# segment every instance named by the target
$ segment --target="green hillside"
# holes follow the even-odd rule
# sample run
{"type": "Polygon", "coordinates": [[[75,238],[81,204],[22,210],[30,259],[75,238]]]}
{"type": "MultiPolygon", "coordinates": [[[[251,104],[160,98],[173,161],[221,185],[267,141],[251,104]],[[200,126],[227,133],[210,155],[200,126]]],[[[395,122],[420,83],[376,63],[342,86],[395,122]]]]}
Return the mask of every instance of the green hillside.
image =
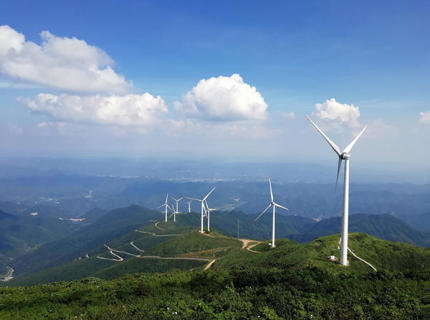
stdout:
{"type": "MultiPolygon", "coordinates": [[[[399,219],[391,215],[381,214],[382,215],[360,214],[354,214],[349,216],[349,232],[362,232],[383,239],[391,241],[399,241],[424,246],[429,246],[430,242],[430,238],[421,232],[414,229],[399,219]]],[[[336,217],[322,220],[317,223],[310,225],[299,234],[291,234],[290,237],[295,240],[301,242],[308,242],[316,238],[341,232],[341,217],[336,217]]]]}
{"type": "MultiPolygon", "coordinates": [[[[287,239],[279,239],[276,243],[277,247],[273,250],[268,246],[268,242],[264,242],[253,248],[258,254],[247,251],[238,251],[217,261],[214,267],[250,266],[271,267],[294,270],[309,267],[323,268],[335,272],[372,272],[371,268],[348,252],[349,268],[341,268],[337,262],[329,261],[329,257],[333,255],[339,260],[340,256],[339,244],[340,234],[319,238],[305,244],[300,244],[287,239]]],[[[424,273],[430,271],[430,249],[426,249],[412,245],[396,242],[385,241],[362,233],[350,233],[349,238],[349,248],[359,257],[373,265],[377,269],[392,272],[415,273],[424,273]]]]}
{"type": "MultiPolygon", "coordinates": [[[[7,283],[9,286],[20,285],[29,285],[59,281],[72,280],[92,276],[108,279],[113,279],[130,273],[145,272],[166,272],[174,270],[187,270],[207,265],[212,259],[228,253],[232,250],[238,250],[241,246],[241,242],[235,239],[230,238],[216,232],[202,235],[186,224],[179,223],[179,218],[176,224],[172,222],[155,224],[151,221],[147,226],[134,230],[107,243],[125,261],[114,261],[115,257],[103,245],[91,251],[88,255],[63,264],[34,273],[20,276],[7,283]]],[[[194,219],[193,215],[190,215],[190,219],[194,219]]]]}
{"type": "Polygon", "coordinates": [[[56,218],[43,217],[26,215],[27,216],[17,216],[0,211],[0,273],[4,273],[4,267],[10,264],[13,259],[17,257],[33,250],[41,245],[61,238],[77,230],[79,226],[68,221],[60,221],[56,218]]]}
{"type": "MultiPolygon", "coordinates": [[[[217,259],[208,271],[187,261],[179,265],[182,270],[194,269],[194,271],[177,271],[165,273],[127,275],[112,281],[101,280],[97,277],[109,279],[120,275],[119,266],[131,273],[136,270],[135,264],[144,264],[146,260],[133,257],[122,262],[108,266],[87,279],[69,282],[61,282],[30,287],[0,288],[0,319],[7,319],[228,319],[425,319],[430,316],[430,251],[413,245],[390,242],[359,233],[350,234],[350,247],[356,255],[368,261],[377,268],[377,273],[361,261],[349,255],[350,267],[343,267],[327,258],[331,255],[339,256],[338,243],[339,235],[323,237],[303,245],[286,239],[279,239],[276,249],[270,249],[265,241],[251,248],[249,244],[243,245],[237,240],[215,232],[204,235],[194,231],[186,231],[181,235],[153,245],[145,254],[166,254],[179,257],[197,256],[217,259]]],[[[117,244],[124,242],[117,238],[117,244]]],[[[175,227],[166,225],[170,229],[175,227]]]]}
{"type": "Polygon", "coordinates": [[[44,244],[35,250],[19,257],[13,261],[13,265],[16,275],[22,275],[60,265],[87,254],[96,248],[139,227],[160,216],[159,212],[136,206],[112,210],[104,215],[91,225],[82,228],[76,232],[60,240],[44,244]]]}
{"type": "MultiPolygon", "coordinates": [[[[200,214],[196,213],[178,215],[176,224],[171,219],[164,224],[161,213],[136,206],[118,209],[107,213],[92,224],[61,240],[48,243],[30,253],[17,258],[11,265],[15,268],[15,278],[6,285],[22,285],[44,283],[63,280],[73,280],[91,276],[101,277],[105,279],[112,279],[128,273],[147,272],[166,272],[177,269],[186,270],[204,265],[205,261],[160,260],[149,262],[144,258],[134,256],[142,254],[131,245],[132,241],[139,248],[145,250],[145,255],[165,256],[198,253],[196,257],[207,258],[219,258],[224,255],[237,254],[237,259],[248,253],[236,249],[241,244],[236,240],[223,238],[221,234],[211,233],[212,237],[216,234],[218,243],[208,243],[208,238],[198,239],[202,237],[196,231],[200,223],[200,214]],[[104,245],[108,244],[112,249],[127,252],[120,255],[124,261],[119,263],[104,245]],[[164,236],[174,233],[175,237],[164,236]],[[161,236],[154,237],[150,234],[156,234],[161,236]],[[157,228],[154,221],[159,221],[157,228]]],[[[240,212],[214,212],[211,217],[212,227],[227,235],[235,236],[239,233],[241,237],[256,239],[269,239],[271,234],[271,216],[266,216],[254,223],[254,217],[240,212]]],[[[361,230],[367,233],[394,240],[400,239],[409,242],[420,241],[419,234],[399,220],[391,216],[383,215],[351,215],[350,230],[361,230]]],[[[317,223],[309,219],[279,213],[277,220],[277,238],[284,237],[308,241],[321,235],[337,233],[340,228],[339,218],[327,219],[317,223]]],[[[291,241],[290,250],[297,250],[297,259],[303,262],[309,260],[305,253],[307,246],[301,246],[291,241]]],[[[336,241],[324,250],[324,261],[330,255],[335,255],[332,249],[337,247],[336,241]]],[[[287,248],[285,240],[278,243],[281,248],[287,248]]],[[[366,253],[356,253],[367,261],[366,253]]],[[[214,265],[220,265],[224,262],[220,258],[214,265]]],[[[291,256],[288,263],[294,263],[291,256]]],[[[353,240],[350,245],[352,250],[354,245],[353,240]]]]}

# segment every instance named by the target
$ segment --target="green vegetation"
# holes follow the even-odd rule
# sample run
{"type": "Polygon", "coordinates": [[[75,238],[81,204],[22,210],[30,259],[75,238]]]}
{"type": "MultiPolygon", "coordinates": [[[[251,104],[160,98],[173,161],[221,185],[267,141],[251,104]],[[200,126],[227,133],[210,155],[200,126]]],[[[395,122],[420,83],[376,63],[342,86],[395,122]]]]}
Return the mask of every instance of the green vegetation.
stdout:
{"type": "MultiPolygon", "coordinates": [[[[385,240],[394,241],[399,241],[424,246],[428,246],[430,243],[430,238],[426,235],[412,228],[404,222],[393,216],[384,214],[379,215],[359,214],[355,214],[349,216],[349,228],[350,232],[363,232],[385,240]]],[[[337,217],[323,220],[314,224],[308,228],[303,233],[291,236],[297,241],[304,242],[308,242],[318,237],[324,236],[336,233],[341,229],[341,217],[337,217]]]]}
{"type": "Polygon", "coordinates": [[[348,272],[333,272],[322,267],[307,267],[299,269],[284,269],[273,267],[239,266],[230,268],[214,268],[207,271],[175,272],[162,275],[156,274],[131,275],[112,281],[108,281],[92,278],[79,281],[54,283],[49,285],[0,289],[0,319],[178,319],[335,319],[427,319],[430,314],[430,289],[428,277],[383,271],[362,273],[348,272]]]}
{"type": "Polygon", "coordinates": [[[113,230],[116,223],[122,232],[98,232],[94,225],[87,241],[79,231],[74,237],[83,241],[79,252],[88,252],[90,257],[80,257],[36,273],[25,274],[7,283],[11,288],[0,288],[0,319],[259,319],[426,319],[430,317],[430,250],[413,245],[383,240],[361,233],[350,233],[349,246],[356,255],[372,264],[378,271],[373,271],[367,264],[349,254],[350,267],[343,267],[336,261],[330,261],[329,256],[339,257],[339,234],[319,238],[304,244],[286,239],[277,239],[277,248],[271,249],[266,241],[251,247],[251,243],[226,236],[216,231],[201,235],[194,226],[199,222],[199,214],[181,215],[176,223],[155,222],[152,211],[146,211],[139,207],[130,207],[117,211],[102,223],[108,230],[113,230]],[[97,257],[113,258],[104,242],[125,260],[119,262],[101,259],[97,257]],[[136,227],[134,223],[140,218],[145,222],[143,227],[136,227]],[[90,239],[100,243],[97,247],[91,246],[90,239]],[[215,261],[211,268],[204,270],[210,261],[215,261]],[[20,285],[36,285],[29,287],[15,287],[20,285]]]}
{"type": "Polygon", "coordinates": [[[107,279],[114,279],[129,273],[148,272],[167,272],[175,270],[188,270],[206,265],[212,259],[229,253],[233,250],[240,250],[241,242],[235,239],[230,238],[216,232],[203,235],[195,230],[186,232],[190,227],[180,223],[175,224],[169,221],[168,223],[160,223],[156,228],[153,222],[144,227],[108,242],[110,247],[123,252],[127,252],[142,257],[134,257],[130,255],[119,253],[125,261],[119,262],[99,259],[98,257],[112,259],[113,257],[104,246],[98,248],[90,252],[89,257],[85,257],[38,272],[18,277],[6,284],[10,286],[23,285],[30,285],[60,281],[74,280],[92,276],[107,279]],[[145,258],[145,256],[173,257],[186,259],[175,259],[145,258]],[[202,260],[185,260],[190,258],[196,258],[202,260]],[[138,251],[131,243],[144,252],[138,251]]]}
{"type": "Polygon", "coordinates": [[[131,206],[126,208],[116,209],[104,215],[94,223],[88,226],[83,228],[69,236],[57,241],[47,243],[39,247],[38,249],[19,257],[13,262],[13,266],[17,275],[22,275],[44,270],[48,268],[60,265],[71,261],[90,252],[108,242],[116,238],[124,235],[160,216],[159,212],[136,206],[131,206]]]}
{"type": "Polygon", "coordinates": [[[72,232],[78,229],[78,225],[65,221],[60,221],[56,218],[26,215],[22,216],[11,215],[0,210],[0,273],[4,273],[6,265],[9,265],[12,259],[24,254],[36,248],[45,243],[59,239],[72,232]]]}

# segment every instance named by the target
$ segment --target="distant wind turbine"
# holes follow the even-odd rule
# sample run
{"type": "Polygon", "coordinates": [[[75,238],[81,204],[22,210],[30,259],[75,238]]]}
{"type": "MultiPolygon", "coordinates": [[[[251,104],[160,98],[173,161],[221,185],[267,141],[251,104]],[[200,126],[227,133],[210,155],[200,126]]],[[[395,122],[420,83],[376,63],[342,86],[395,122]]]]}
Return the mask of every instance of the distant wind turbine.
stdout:
{"type": "Polygon", "coordinates": [[[167,222],[168,216],[168,209],[172,209],[168,204],[168,194],[166,194],[166,196],[165,203],[158,207],[159,208],[160,208],[164,207],[165,211],[164,209],[165,215],[165,222],[167,222]]]}
{"type": "Polygon", "coordinates": [[[270,203],[262,213],[260,213],[254,221],[258,220],[261,216],[271,208],[272,208],[272,238],[271,247],[275,249],[275,220],[276,206],[285,210],[289,210],[289,209],[275,202],[274,199],[272,187],[270,178],[269,176],[268,182],[269,180],[269,185],[271,202],[270,203]]]}
{"type": "Polygon", "coordinates": [[[212,211],[216,211],[216,209],[212,208],[209,207],[207,202],[205,199],[204,204],[205,202],[205,207],[207,219],[207,227],[209,233],[210,230],[210,214],[212,211]]]}
{"type": "Polygon", "coordinates": [[[344,201],[342,222],[341,245],[341,265],[346,266],[348,265],[347,255],[348,247],[348,226],[349,204],[349,165],[350,153],[353,147],[358,140],[365,131],[367,127],[365,126],[360,132],[345,149],[341,152],[339,147],[331,140],[328,137],[307,115],[306,118],[317,130],[324,138],[331,147],[339,157],[338,164],[336,183],[336,187],[337,187],[339,175],[342,163],[342,161],[345,161],[344,188],[344,201]]]}
{"type": "Polygon", "coordinates": [[[174,199],[176,198],[171,197],[175,202],[176,203],[175,208],[173,213],[174,221],[175,223],[176,221],[176,214],[178,214],[179,213],[178,208],[178,206],[179,202],[184,198],[182,197],[178,199],[174,199]]]}
{"type": "Polygon", "coordinates": [[[191,204],[192,200],[188,200],[187,202],[188,208],[188,213],[191,213],[191,204]]]}
{"type": "Polygon", "coordinates": [[[204,233],[204,228],[203,230],[204,222],[204,217],[206,209],[205,206],[205,202],[206,200],[209,196],[215,189],[215,187],[213,187],[209,192],[203,199],[191,198],[187,197],[187,199],[201,202],[201,222],[200,233],[204,233]]]}

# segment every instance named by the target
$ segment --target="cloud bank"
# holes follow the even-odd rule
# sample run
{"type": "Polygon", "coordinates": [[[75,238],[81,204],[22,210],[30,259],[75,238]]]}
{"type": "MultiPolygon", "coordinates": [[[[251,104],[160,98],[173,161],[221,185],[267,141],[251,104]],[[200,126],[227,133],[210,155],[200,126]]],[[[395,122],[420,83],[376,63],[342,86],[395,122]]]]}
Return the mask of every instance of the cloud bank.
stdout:
{"type": "Polygon", "coordinates": [[[244,82],[240,75],[234,74],[229,77],[224,76],[214,77],[200,80],[197,85],[184,96],[182,102],[175,102],[175,107],[176,111],[188,117],[214,121],[260,120],[265,119],[266,113],[267,105],[262,96],[255,88],[244,82]]]}
{"type": "Polygon", "coordinates": [[[34,99],[27,101],[28,107],[35,112],[41,113],[47,115],[53,119],[62,121],[83,122],[109,125],[132,126],[140,126],[149,127],[155,124],[168,113],[168,109],[164,101],[161,97],[153,97],[150,93],[145,93],[140,95],[132,94],[120,96],[116,95],[104,96],[99,95],[91,96],[63,95],[55,95],[43,93],[38,95],[34,99]]]}
{"type": "Polygon", "coordinates": [[[311,114],[322,120],[325,120],[340,124],[343,124],[353,128],[356,128],[361,126],[359,122],[360,112],[358,106],[343,104],[336,101],[334,97],[330,99],[325,101],[324,103],[315,105],[315,111],[311,114]]]}
{"type": "Polygon", "coordinates": [[[112,69],[113,61],[104,51],[94,46],[89,45],[84,41],[76,38],[58,37],[47,31],[42,31],[40,35],[42,40],[41,45],[25,40],[25,36],[4,24],[0,29],[0,73],[12,78],[53,88],[79,92],[116,93],[126,93],[131,86],[124,78],[112,69]]]}
{"type": "Polygon", "coordinates": [[[430,124],[430,111],[426,111],[428,112],[420,112],[419,117],[419,121],[422,123],[426,124],[430,124]]]}

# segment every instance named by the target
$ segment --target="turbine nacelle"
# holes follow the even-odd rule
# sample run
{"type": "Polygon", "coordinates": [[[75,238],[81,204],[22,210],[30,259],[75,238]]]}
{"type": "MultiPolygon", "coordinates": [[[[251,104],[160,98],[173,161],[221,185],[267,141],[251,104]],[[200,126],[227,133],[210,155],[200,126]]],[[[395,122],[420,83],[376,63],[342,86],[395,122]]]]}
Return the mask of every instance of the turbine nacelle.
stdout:
{"type": "Polygon", "coordinates": [[[339,157],[340,159],[345,160],[349,160],[351,156],[349,153],[344,152],[343,151],[339,157]]]}

